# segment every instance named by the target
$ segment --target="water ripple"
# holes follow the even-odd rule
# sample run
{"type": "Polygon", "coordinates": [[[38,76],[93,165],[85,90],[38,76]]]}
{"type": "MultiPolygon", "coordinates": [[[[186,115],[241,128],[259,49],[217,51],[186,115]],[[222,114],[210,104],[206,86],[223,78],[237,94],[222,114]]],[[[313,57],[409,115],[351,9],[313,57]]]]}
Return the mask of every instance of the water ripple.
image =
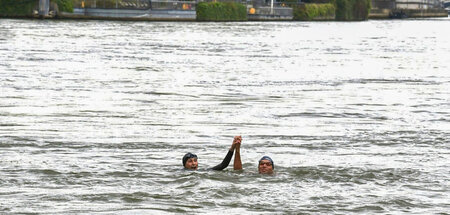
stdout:
{"type": "Polygon", "coordinates": [[[449,113],[448,37],[444,36],[449,22],[438,19],[350,23],[328,22],[309,23],[283,22],[201,23],[22,20],[1,19],[0,24],[0,154],[0,211],[15,214],[37,213],[48,214],[68,213],[105,214],[187,213],[280,214],[364,214],[381,213],[444,214],[449,211],[447,182],[450,150],[448,129],[449,113]],[[232,163],[225,171],[206,171],[223,160],[234,135],[244,136],[241,151],[244,171],[232,171],[232,163]],[[275,174],[270,176],[257,174],[257,162],[264,155],[270,155],[275,161],[275,174]],[[188,151],[198,154],[200,170],[195,172],[182,170],[181,157],[188,151]]]}

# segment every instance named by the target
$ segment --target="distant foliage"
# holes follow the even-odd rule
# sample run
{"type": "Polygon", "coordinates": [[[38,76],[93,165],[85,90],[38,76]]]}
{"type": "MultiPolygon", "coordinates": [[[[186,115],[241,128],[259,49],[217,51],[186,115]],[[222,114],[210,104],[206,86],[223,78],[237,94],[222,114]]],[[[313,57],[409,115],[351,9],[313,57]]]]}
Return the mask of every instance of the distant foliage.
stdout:
{"type": "Polygon", "coordinates": [[[335,7],[333,4],[327,3],[329,4],[304,4],[294,7],[293,12],[294,20],[306,21],[318,19],[325,19],[327,20],[334,19],[335,13],[335,7]]]}
{"type": "Polygon", "coordinates": [[[196,8],[196,16],[198,21],[247,21],[247,11],[246,7],[242,4],[233,2],[199,2],[196,8]]]}
{"type": "Polygon", "coordinates": [[[354,21],[367,20],[371,6],[371,0],[336,0],[336,20],[341,21],[354,21]]]}
{"type": "Polygon", "coordinates": [[[335,0],[303,0],[300,2],[305,3],[311,3],[320,4],[329,3],[333,3],[334,5],[335,0]]]}
{"type": "Polygon", "coordinates": [[[72,14],[73,10],[73,0],[51,0],[51,2],[55,2],[58,6],[59,11],[64,12],[71,12],[72,14]]]}
{"type": "Polygon", "coordinates": [[[39,1],[33,0],[0,0],[0,16],[31,16],[34,8],[37,8],[38,2],[39,1]]]}
{"type": "MultiPolygon", "coordinates": [[[[33,12],[33,10],[37,10],[39,5],[39,1],[37,0],[0,0],[0,16],[32,16],[33,12]]],[[[51,0],[50,2],[56,3],[58,6],[59,11],[72,12],[73,12],[73,0],[51,0]]]]}

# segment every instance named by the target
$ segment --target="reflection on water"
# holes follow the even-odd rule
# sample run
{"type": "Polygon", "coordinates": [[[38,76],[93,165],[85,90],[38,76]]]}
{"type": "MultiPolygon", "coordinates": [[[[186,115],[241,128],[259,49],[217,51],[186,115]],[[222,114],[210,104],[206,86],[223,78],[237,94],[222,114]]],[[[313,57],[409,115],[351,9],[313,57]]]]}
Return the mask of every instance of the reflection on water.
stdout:
{"type": "Polygon", "coordinates": [[[8,213],[112,213],[116,214],[145,213],[214,213],[219,210],[234,213],[361,213],[446,213],[449,209],[449,135],[450,83],[448,54],[450,50],[450,39],[446,36],[450,23],[448,19],[353,22],[275,22],[201,23],[18,20],[0,19],[0,195],[0,211],[8,213]],[[200,170],[218,164],[225,155],[234,135],[243,135],[242,155],[244,172],[234,172],[231,167],[221,172],[201,171],[193,172],[181,170],[181,158],[188,151],[195,152],[199,157],[200,170]],[[277,174],[272,176],[257,175],[256,162],[263,155],[270,155],[274,160],[277,174]]]}

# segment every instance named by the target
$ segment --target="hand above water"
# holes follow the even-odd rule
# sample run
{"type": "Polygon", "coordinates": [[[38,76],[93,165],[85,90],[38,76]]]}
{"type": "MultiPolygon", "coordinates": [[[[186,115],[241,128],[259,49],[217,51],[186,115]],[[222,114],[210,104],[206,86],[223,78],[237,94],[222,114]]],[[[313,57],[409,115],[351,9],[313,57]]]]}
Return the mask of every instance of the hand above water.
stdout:
{"type": "Polygon", "coordinates": [[[242,137],[240,136],[235,136],[231,147],[230,150],[233,150],[237,148],[240,148],[241,143],[242,139],[242,137]]]}

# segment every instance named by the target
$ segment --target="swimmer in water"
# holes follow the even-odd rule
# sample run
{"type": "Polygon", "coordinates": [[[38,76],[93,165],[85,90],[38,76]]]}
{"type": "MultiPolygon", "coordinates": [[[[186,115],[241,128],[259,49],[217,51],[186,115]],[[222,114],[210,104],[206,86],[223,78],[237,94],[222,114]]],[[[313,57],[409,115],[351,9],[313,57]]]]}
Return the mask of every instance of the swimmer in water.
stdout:
{"type": "Polygon", "coordinates": [[[274,167],[273,160],[268,156],[263,156],[259,161],[258,168],[258,172],[261,174],[273,174],[274,167]]]}
{"type": "MultiPolygon", "coordinates": [[[[227,154],[221,163],[209,169],[214,170],[222,170],[228,167],[234,152],[238,144],[240,147],[241,140],[241,136],[235,136],[232,144],[227,154]]],[[[190,153],[186,153],[182,159],[182,162],[185,169],[192,170],[197,170],[198,168],[198,159],[197,155],[194,154],[189,152],[190,153]]],[[[236,170],[236,155],[235,158],[235,162],[234,167],[236,170]]],[[[240,161],[240,153],[239,155],[239,163],[240,161]]],[[[241,170],[242,168],[242,163],[241,165],[241,170]]]]}
{"type": "MultiPolygon", "coordinates": [[[[258,172],[261,174],[273,174],[274,172],[274,163],[272,159],[268,156],[264,156],[259,160],[258,167],[258,172]]],[[[242,164],[240,156],[240,147],[242,139],[239,135],[240,138],[236,145],[235,149],[236,153],[234,159],[234,170],[242,170],[242,164]]]]}

